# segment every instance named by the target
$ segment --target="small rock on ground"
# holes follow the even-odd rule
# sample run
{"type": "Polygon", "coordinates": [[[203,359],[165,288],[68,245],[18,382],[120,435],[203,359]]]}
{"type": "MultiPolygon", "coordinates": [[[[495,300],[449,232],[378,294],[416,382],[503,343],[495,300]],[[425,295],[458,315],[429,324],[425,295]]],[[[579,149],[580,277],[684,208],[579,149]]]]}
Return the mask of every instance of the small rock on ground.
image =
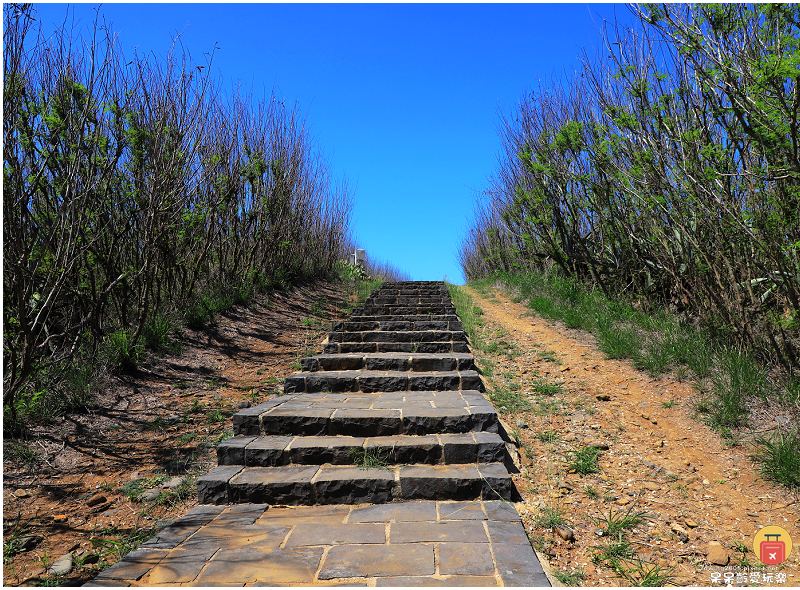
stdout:
{"type": "Polygon", "coordinates": [[[73,567],[73,555],[70,553],[64,555],[54,562],[48,570],[48,574],[52,576],[58,576],[65,575],[71,572],[73,567]]]}

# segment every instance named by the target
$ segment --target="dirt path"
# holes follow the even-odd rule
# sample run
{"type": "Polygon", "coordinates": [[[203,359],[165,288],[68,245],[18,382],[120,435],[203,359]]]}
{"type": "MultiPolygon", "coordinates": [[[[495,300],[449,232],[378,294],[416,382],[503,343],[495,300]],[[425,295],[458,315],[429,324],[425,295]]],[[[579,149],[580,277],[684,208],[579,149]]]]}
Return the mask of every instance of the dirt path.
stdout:
{"type": "Polygon", "coordinates": [[[581,585],[626,585],[602,559],[593,558],[608,539],[597,536],[604,524],[596,519],[616,513],[646,511],[653,517],[629,532],[637,557],[675,571],[677,584],[706,586],[712,584],[712,572],[739,572],[737,580],[757,585],[800,585],[800,548],[796,547],[786,562],[771,569],[753,569],[759,563],[752,551],[755,534],[766,525],[782,526],[800,543],[800,505],[797,496],[762,481],[754,471],[744,447],[725,448],[719,436],[692,416],[693,387],[667,377],[653,380],[624,361],[605,359],[590,334],[529,315],[529,309],[495,289],[487,299],[471,288],[466,290],[484,311],[486,326],[517,347],[518,356],[496,356],[491,379],[500,384],[517,383],[534,403],[532,412],[505,415],[506,423],[519,435],[524,468],[515,481],[525,500],[519,508],[531,536],[548,557],[553,568],[568,573],[580,570],[587,576],[581,585]],[[595,442],[608,447],[600,457],[601,472],[583,477],[565,471],[564,452],[595,442]],[[535,524],[544,506],[564,513],[574,532],[575,542],[565,542],[551,530],[535,524]],[[709,563],[707,555],[712,541],[721,543],[729,560],[728,569],[709,563]],[[551,397],[534,394],[537,383],[561,384],[561,392],[551,397]],[[735,550],[738,543],[751,549],[746,555],[735,550]],[[782,578],[786,574],[785,584],[774,583],[782,578]]]}
{"type": "Polygon", "coordinates": [[[232,435],[231,416],[246,404],[256,404],[276,396],[284,378],[295,370],[299,357],[320,351],[333,319],[342,319],[345,294],[337,285],[320,283],[311,288],[275,293],[268,299],[247,308],[237,307],[219,315],[213,325],[201,331],[183,329],[183,351],[178,355],[152,355],[134,374],[111,377],[97,393],[96,405],[88,412],[68,415],[33,429],[29,441],[4,441],[3,499],[4,549],[29,537],[30,547],[14,556],[4,555],[3,585],[31,585],[57,579],[74,584],[93,578],[104,564],[111,565],[137,543],[180,516],[197,503],[194,479],[216,466],[215,445],[232,435]],[[54,561],[71,552],[79,564],[66,577],[47,574],[54,561]],[[14,444],[22,444],[34,454],[27,463],[12,459],[14,444]],[[148,500],[146,491],[155,490],[148,500]]]}

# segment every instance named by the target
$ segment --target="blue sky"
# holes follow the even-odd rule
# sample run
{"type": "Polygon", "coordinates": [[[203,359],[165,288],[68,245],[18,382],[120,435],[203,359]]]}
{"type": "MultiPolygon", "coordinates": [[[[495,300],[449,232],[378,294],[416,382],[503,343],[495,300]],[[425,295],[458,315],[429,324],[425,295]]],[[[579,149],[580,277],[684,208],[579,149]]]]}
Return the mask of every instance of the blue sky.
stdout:
{"type": "MultiPolygon", "coordinates": [[[[354,196],[353,231],[359,243],[371,257],[390,262],[409,273],[414,280],[464,281],[456,256],[478,192],[484,188],[497,160],[499,111],[510,112],[525,93],[556,75],[577,69],[582,48],[597,46],[603,19],[631,20],[625,5],[589,4],[122,4],[103,4],[99,12],[118,34],[122,51],[164,55],[177,34],[194,59],[203,64],[204,53],[218,46],[212,66],[228,91],[241,84],[259,98],[273,91],[284,100],[299,105],[336,178],[346,178],[354,196]]],[[[62,24],[67,11],[67,4],[38,4],[39,19],[46,32],[62,24]]],[[[70,5],[77,29],[84,30],[93,22],[97,4],[70,5]]]]}

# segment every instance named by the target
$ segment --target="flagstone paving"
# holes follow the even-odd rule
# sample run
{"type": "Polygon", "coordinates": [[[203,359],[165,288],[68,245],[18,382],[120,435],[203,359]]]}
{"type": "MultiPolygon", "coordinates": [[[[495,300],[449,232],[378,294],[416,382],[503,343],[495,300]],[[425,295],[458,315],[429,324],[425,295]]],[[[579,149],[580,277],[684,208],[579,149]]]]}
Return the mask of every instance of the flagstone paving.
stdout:
{"type": "Polygon", "coordinates": [[[86,585],[127,586],[359,585],[364,586],[550,586],[531,545],[512,502],[518,496],[506,466],[510,464],[497,413],[482,393],[483,387],[445,286],[441,282],[384,283],[348,321],[334,324],[325,353],[302,361],[302,371],[286,379],[284,395],[234,415],[234,437],[218,446],[218,466],[197,481],[200,505],[86,585]]]}

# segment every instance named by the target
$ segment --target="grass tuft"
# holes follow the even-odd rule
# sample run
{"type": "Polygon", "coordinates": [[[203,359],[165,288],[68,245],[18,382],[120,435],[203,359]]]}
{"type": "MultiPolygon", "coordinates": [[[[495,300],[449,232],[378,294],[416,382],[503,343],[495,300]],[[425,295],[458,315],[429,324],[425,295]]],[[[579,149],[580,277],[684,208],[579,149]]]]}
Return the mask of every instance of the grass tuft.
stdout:
{"type": "Polygon", "coordinates": [[[756,438],[754,442],[755,450],[751,456],[752,460],[758,464],[758,470],[763,478],[779,483],[791,489],[800,489],[800,429],[796,428],[789,432],[780,432],[769,437],[763,436],[756,438]]]}
{"type": "Polygon", "coordinates": [[[585,446],[565,452],[568,461],[567,468],[575,471],[582,476],[601,471],[598,459],[601,453],[600,449],[593,447],[585,446]]]}

